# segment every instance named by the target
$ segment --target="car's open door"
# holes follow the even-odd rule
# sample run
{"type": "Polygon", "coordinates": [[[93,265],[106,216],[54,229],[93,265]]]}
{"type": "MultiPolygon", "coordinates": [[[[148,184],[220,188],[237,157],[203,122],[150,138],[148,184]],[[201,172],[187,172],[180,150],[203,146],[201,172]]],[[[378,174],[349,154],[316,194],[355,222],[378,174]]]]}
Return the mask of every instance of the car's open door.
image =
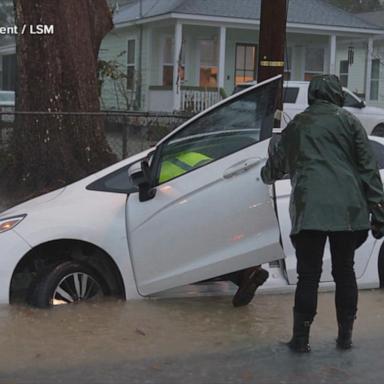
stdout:
{"type": "Polygon", "coordinates": [[[235,95],[218,105],[192,119],[159,143],[152,159],[150,169],[156,194],[148,201],[140,201],[138,193],[130,194],[127,203],[127,226],[129,246],[134,272],[139,293],[145,295],[218,276],[248,267],[283,258],[282,250],[279,241],[279,231],[269,188],[263,184],[259,174],[267,154],[268,139],[272,131],[275,94],[280,78],[278,77],[255,86],[235,95]]]}

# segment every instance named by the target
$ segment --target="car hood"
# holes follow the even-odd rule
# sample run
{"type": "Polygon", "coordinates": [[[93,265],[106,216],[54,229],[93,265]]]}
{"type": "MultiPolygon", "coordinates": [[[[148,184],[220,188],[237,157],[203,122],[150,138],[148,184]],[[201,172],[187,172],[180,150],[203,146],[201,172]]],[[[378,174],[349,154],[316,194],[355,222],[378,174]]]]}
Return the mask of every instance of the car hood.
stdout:
{"type": "Polygon", "coordinates": [[[51,192],[32,199],[25,202],[17,205],[5,211],[0,213],[0,219],[2,218],[24,214],[29,213],[27,212],[41,205],[49,202],[55,199],[59,196],[65,191],[66,187],[59,189],[51,192]]]}
{"type": "MultiPolygon", "coordinates": [[[[76,198],[79,197],[78,193],[88,193],[86,186],[96,180],[124,166],[139,160],[146,156],[151,151],[155,148],[150,148],[101,170],[95,173],[66,186],[62,188],[40,196],[17,205],[3,212],[0,212],[0,219],[7,217],[19,215],[23,214],[27,214],[32,211],[37,211],[42,208],[42,206],[47,204],[58,198],[69,199],[71,198],[71,193],[76,194],[76,198]]],[[[52,205],[52,207],[56,206],[59,202],[55,201],[52,205]]],[[[51,208],[51,206],[46,206],[43,208],[51,208]]],[[[75,209],[78,209],[77,205],[75,209]]]]}
{"type": "Polygon", "coordinates": [[[380,115],[384,116],[384,109],[379,107],[369,106],[367,106],[363,109],[364,113],[369,113],[371,116],[371,114],[376,115],[380,115]]]}

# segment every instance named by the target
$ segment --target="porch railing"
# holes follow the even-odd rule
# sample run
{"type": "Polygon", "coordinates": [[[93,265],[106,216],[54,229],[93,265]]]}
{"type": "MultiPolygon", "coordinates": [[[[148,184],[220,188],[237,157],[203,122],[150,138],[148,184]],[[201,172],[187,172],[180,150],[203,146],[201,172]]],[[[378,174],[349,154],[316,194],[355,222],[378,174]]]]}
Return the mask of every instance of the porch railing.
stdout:
{"type": "Polygon", "coordinates": [[[218,102],[222,99],[222,95],[218,89],[209,89],[197,87],[181,87],[181,110],[192,113],[196,113],[202,111],[218,102]]]}

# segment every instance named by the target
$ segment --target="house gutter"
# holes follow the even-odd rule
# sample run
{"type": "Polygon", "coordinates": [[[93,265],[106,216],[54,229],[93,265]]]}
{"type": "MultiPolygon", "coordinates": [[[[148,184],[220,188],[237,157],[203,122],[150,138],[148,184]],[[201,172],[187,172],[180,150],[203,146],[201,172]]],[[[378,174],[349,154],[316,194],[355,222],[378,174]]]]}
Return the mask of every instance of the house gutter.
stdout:
{"type": "MultiPolygon", "coordinates": [[[[239,18],[214,16],[197,15],[178,13],[168,13],[162,15],[118,23],[115,24],[115,28],[118,29],[132,26],[142,24],[169,19],[176,19],[190,22],[194,22],[197,24],[207,23],[222,24],[232,24],[238,27],[246,25],[254,28],[260,26],[260,20],[243,19],[239,18]]],[[[326,31],[330,33],[335,32],[353,33],[366,34],[380,36],[380,32],[384,32],[384,30],[379,28],[375,29],[374,28],[370,29],[338,26],[333,26],[310,24],[297,23],[287,22],[287,29],[294,29],[306,31],[311,30],[326,31]]]]}

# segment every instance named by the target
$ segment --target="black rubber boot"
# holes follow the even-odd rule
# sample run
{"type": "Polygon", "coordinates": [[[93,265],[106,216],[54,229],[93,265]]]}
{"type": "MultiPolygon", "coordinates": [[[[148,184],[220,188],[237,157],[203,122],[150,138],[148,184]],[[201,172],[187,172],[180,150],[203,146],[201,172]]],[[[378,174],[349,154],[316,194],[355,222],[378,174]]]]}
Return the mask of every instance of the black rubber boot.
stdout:
{"type": "Polygon", "coordinates": [[[338,325],[338,336],[336,341],[337,347],[338,348],[344,350],[350,349],[352,346],[352,337],[353,325],[355,318],[356,317],[350,317],[340,321],[338,325]]]}
{"type": "Polygon", "coordinates": [[[240,284],[238,289],[233,298],[232,303],[234,307],[238,307],[248,305],[252,300],[255,294],[256,289],[260,286],[266,281],[269,276],[269,272],[260,267],[250,268],[244,272],[244,276],[240,284]]]}
{"type": "Polygon", "coordinates": [[[306,314],[301,314],[294,311],[294,319],[293,334],[292,339],[288,342],[288,346],[293,352],[300,353],[307,353],[311,351],[309,343],[309,339],[310,327],[313,320],[313,316],[306,314]]]}

